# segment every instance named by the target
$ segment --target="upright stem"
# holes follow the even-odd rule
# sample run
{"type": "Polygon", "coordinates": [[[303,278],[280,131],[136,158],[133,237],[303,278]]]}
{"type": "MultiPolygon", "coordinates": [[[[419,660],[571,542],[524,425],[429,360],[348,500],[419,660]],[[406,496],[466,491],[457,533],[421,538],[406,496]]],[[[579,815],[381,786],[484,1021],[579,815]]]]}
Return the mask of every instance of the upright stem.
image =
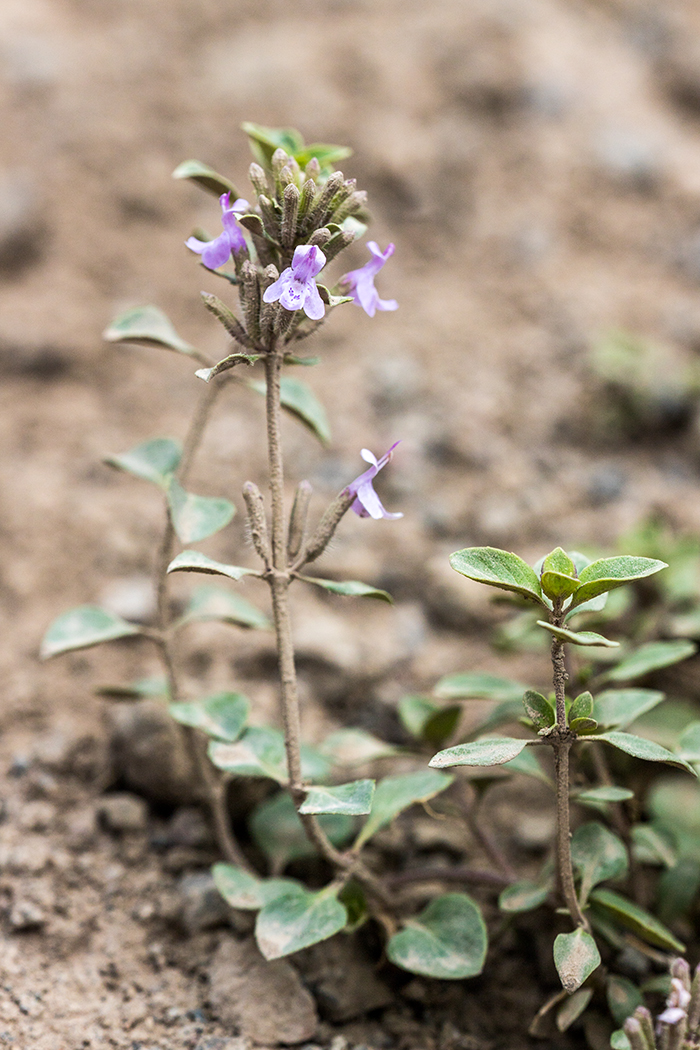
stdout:
{"type": "MultiPolygon", "coordinates": [[[[183,725],[182,729],[189,749],[203,795],[203,800],[209,809],[218,845],[224,857],[230,862],[246,869],[250,867],[232,833],[226,805],[227,780],[214,769],[204,752],[197,730],[183,725]]],[[[176,702],[182,697],[170,629],[171,625],[168,596],[168,581],[167,568],[173,556],[175,534],[170,514],[168,514],[158,554],[155,571],[158,625],[160,630],[160,647],[168,684],[168,691],[171,702],[176,702]]],[[[202,438],[211,409],[224,384],[213,383],[207,386],[201,396],[187,432],[177,473],[179,482],[184,483],[202,438]]]]}
{"type": "MultiPolygon", "coordinates": [[[[567,675],[565,664],[564,643],[555,637],[552,640],[551,653],[556,709],[556,723],[548,739],[554,750],[554,762],[556,793],[556,861],[558,887],[571,916],[577,927],[589,928],[589,924],[580,907],[575,889],[570,846],[571,835],[569,794],[570,788],[569,754],[576,737],[567,724],[565,690],[567,675]]],[[[560,601],[555,601],[549,621],[555,626],[562,627],[563,615],[560,601]]]]}

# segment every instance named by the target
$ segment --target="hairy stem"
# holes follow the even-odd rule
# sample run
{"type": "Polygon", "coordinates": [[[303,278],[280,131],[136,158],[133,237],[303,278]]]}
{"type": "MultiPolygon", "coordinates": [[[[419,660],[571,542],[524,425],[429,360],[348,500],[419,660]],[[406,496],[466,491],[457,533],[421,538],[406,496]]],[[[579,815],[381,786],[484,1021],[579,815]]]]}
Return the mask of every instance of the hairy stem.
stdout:
{"type": "MultiPolygon", "coordinates": [[[[195,728],[183,726],[182,730],[190,753],[204,802],[209,809],[217,843],[226,860],[245,869],[251,868],[232,834],[226,803],[227,782],[210,763],[206,754],[205,745],[195,728]]],[[[168,512],[156,563],[155,578],[157,601],[157,618],[161,636],[159,644],[167,678],[170,702],[178,702],[182,696],[172,637],[169,604],[167,568],[173,556],[175,534],[170,514],[168,512]]],[[[212,383],[206,387],[200,398],[186,435],[177,474],[179,482],[184,483],[202,439],[212,407],[224,384],[212,383]]]]}

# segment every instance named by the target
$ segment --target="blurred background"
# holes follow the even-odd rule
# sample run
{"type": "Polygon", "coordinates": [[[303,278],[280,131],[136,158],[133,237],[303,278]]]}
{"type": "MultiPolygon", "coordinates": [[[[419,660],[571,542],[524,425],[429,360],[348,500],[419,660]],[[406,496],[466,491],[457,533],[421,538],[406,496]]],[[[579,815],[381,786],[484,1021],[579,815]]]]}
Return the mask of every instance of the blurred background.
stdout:
{"type": "MultiPolygon", "coordinates": [[[[183,336],[216,358],[226,349],[220,330],[200,305],[199,290],[227,293],[182,244],[195,226],[218,230],[217,201],[170,174],[183,159],[198,158],[245,186],[250,155],[240,122],[297,127],[307,140],[351,145],[344,171],[369,192],[373,238],[397,251],[378,279],[380,295],[399,300],[400,310],[370,319],[352,305],[338,310],[309,347],[323,362],[305,375],[333,420],[333,446],[326,452],[292,421],[287,426],[289,484],[307,476],[318,492],[313,512],[362,469],[358,449],[403,442],[379,486],[387,508],[406,514],[402,522],[346,521],[322,568],[387,586],[399,600],[395,611],[300,596],[299,649],[347,679],[358,660],[381,678],[388,701],[402,684],[422,687],[471,660],[489,668],[500,660],[486,648],[487,598],[447,569],[446,553],[475,543],[506,547],[532,560],[557,544],[609,555],[632,529],[651,519],[669,536],[700,534],[700,10],[694,0],[437,0],[429,5],[408,0],[234,0],[4,0],[0,10],[0,323],[3,648],[7,717],[47,719],[47,691],[56,709],[88,693],[96,668],[146,673],[151,654],[109,647],[52,665],[37,685],[37,642],[51,618],[70,605],[99,600],[127,616],[149,618],[149,572],[163,514],[157,492],[102,465],[102,459],[156,435],[182,437],[198,386],[189,360],[158,351],[104,345],[100,334],[117,311],[150,301],[167,312],[183,336]]],[[[236,389],[219,405],[192,485],[203,494],[234,496],[248,476],[264,482],[260,402],[236,389]]],[[[202,549],[233,562],[249,556],[240,519],[202,549]]],[[[244,673],[227,637],[223,671],[193,643],[192,675],[244,673]]],[[[343,258],[343,270],[365,262],[365,247],[357,244],[343,258]]]]}

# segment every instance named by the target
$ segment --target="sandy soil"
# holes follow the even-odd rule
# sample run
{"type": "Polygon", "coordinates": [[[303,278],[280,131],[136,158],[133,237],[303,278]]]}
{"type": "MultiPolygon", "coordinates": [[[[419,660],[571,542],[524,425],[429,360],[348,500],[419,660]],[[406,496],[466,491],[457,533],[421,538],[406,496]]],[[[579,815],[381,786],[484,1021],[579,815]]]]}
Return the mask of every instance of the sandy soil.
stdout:
{"type": "MultiPolygon", "coordinates": [[[[183,874],[206,870],[212,851],[204,829],[187,839],[169,809],[139,810],[131,827],[102,813],[103,791],[120,789],[109,754],[106,703],[92,696],[96,682],[132,680],[157,669],[150,650],[114,645],[39,667],[38,641],[53,616],[73,605],[100,600],[123,612],[149,612],[147,584],[163,511],[154,492],[102,465],[102,458],[155,435],[182,436],[198,383],[187,360],[143,349],[105,347],[99,334],[118,309],[151,301],[166,311],[184,336],[215,357],[225,345],[199,300],[200,288],[222,293],[182,245],[193,226],[217,224],[217,203],[169,174],[186,157],[196,157],[244,184],[249,157],[240,121],[297,126],[308,139],[350,144],[356,152],[343,169],[369,191],[377,241],[396,243],[396,254],[381,276],[381,292],[400,301],[400,311],[369,319],[352,307],[336,314],[314,343],[324,363],[306,376],[334,421],[329,453],[291,422],[287,430],[290,482],[308,476],[317,490],[315,510],[359,469],[358,449],[404,442],[382,485],[386,504],[405,512],[403,522],[348,521],[322,567],[391,588],[397,608],[361,609],[299,596],[297,626],[309,737],[354,716],[375,728],[396,726],[392,708],[403,691],[426,689],[443,673],[473,667],[541,680],[546,669],[532,653],[507,662],[487,646],[495,614],[477,588],[453,584],[444,556],[457,547],[481,543],[507,547],[532,560],[554,545],[606,551],[636,522],[656,512],[678,530],[700,530],[698,354],[700,347],[700,9],[692,0],[573,0],[299,1],[3,0],[0,10],[0,307],[2,557],[0,576],[1,757],[0,898],[2,909],[0,1044],[44,1050],[80,1047],[243,1047],[224,1009],[212,1005],[211,961],[232,930],[183,928],[183,874]],[[658,365],[629,415],[620,386],[611,391],[593,368],[592,349],[612,330],[625,330],[659,348],[658,365]]],[[[336,1021],[329,1012],[305,1041],[340,1050],[346,1045],[476,1050],[534,1045],[479,1007],[479,994],[506,998],[519,1024],[533,1015],[552,979],[538,959],[513,1008],[521,947],[513,942],[485,984],[449,990],[382,971],[390,1005],[370,1018],[336,1021]]],[[[257,720],[276,717],[268,641],[214,628],[191,633],[183,662],[193,688],[240,684],[255,698],[257,720]]],[[[247,476],[263,482],[260,405],[238,391],[221,400],[196,472],[200,492],[234,496],[247,476]]],[[[234,561],[247,542],[241,523],[201,548],[234,561]]],[[[555,1045],[576,1046],[577,1033],[555,1045]]]]}

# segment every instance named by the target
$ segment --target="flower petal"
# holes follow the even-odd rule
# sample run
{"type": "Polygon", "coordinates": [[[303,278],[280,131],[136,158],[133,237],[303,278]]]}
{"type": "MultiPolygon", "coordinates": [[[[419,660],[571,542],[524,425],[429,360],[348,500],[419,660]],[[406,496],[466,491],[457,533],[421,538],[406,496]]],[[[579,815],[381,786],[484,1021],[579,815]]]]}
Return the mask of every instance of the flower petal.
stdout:
{"type": "Polygon", "coordinates": [[[210,269],[214,270],[225,264],[231,256],[231,243],[228,235],[225,230],[221,235],[214,240],[208,243],[201,253],[203,263],[210,269]]]}
{"type": "Polygon", "coordinates": [[[292,278],[292,272],[291,268],[285,269],[277,280],[267,288],[263,294],[263,302],[270,303],[278,301],[284,292],[289,282],[292,278]]]}
{"type": "Polygon", "coordinates": [[[309,318],[313,320],[319,320],[325,316],[325,307],[315,282],[311,279],[306,285],[306,297],[303,306],[304,311],[309,318]]]}

